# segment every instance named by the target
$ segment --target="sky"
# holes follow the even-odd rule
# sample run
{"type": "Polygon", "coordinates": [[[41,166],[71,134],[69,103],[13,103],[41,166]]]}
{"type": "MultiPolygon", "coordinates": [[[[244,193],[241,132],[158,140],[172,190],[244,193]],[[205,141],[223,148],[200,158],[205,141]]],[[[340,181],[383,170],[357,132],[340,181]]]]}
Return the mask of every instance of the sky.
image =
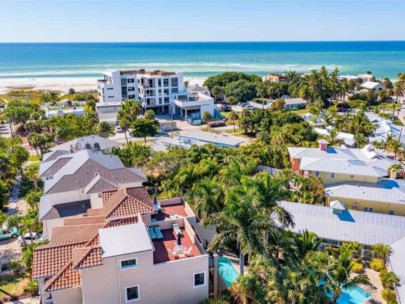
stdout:
{"type": "Polygon", "coordinates": [[[405,40],[405,23],[403,19],[405,11],[405,0],[0,0],[0,42],[135,42],[158,41],[313,41],[366,40],[405,40]]]}

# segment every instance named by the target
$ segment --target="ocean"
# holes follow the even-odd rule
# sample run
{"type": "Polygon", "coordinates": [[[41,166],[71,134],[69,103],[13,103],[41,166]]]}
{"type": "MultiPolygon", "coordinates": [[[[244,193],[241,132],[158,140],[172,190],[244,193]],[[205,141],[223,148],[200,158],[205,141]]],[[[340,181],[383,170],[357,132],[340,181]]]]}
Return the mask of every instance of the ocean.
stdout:
{"type": "Polygon", "coordinates": [[[307,72],[324,66],[330,70],[338,67],[341,75],[363,73],[370,71],[378,78],[386,77],[395,78],[399,72],[405,72],[405,41],[373,42],[215,42],[153,43],[14,43],[0,44],[0,78],[43,77],[95,77],[100,76],[102,72],[120,69],[163,69],[183,72],[186,77],[205,77],[225,71],[237,71],[262,75],[293,70],[300,72],[307,72]]]}

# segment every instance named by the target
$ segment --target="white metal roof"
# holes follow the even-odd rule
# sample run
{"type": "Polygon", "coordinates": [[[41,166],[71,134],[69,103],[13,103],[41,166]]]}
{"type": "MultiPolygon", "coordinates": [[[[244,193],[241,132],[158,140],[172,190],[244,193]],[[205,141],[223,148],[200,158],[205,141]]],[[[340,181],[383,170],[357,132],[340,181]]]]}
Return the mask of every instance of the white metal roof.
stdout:
{"type": "Polygon", "coordinates": [[[243,144],[244,140],[240,138],[233,136],[213,133],[201,131],[196,130],[198,131],[190,131],[183,133],[179,134],[180,139],[181,138],[187,138],[196,140],[204,142],[210,143],[227,146],[239,146],[242,142],[243,144]]]}
{"type": "Polygon", "coordinates": [[[343,184],[337,184],[325,187],[325,195],[328,196],[338,198],[345,198],[361,200],[381,202],[391,203],[398,204],[405,204],[405,182],[401,180],[384,179],[377,183],[374,183],[348,182],[343,184]]]}
{"type": "Polygon", "coordinates": [[[330,207],[321,206],[282,201],[277,203],[292,215],[296,226],[291,230],[298,233],[306,230],[311,231],[317,234],[320,238],[341,241],[355,241],[365,245],[372,245],[380,243],[390,245],[405,237],[405,217],[375,213],[350,210],[346,210],[339,214],[334,214],[330,207]]]}
{"type": "Polygon", "coordinates": [[[99,229],[99,233],[100,243],[102,250],[102,257],[105,258],[122,255],[145,251],[153,250],[153,247],[144,223],[135,223],[137,224],[126,225],[114,227],[99,229]]]}

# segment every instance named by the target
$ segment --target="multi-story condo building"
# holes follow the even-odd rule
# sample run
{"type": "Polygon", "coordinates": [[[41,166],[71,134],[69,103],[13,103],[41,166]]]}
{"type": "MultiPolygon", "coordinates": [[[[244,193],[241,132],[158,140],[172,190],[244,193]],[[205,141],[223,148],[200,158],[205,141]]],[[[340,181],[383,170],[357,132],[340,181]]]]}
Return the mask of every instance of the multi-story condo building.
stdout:
{"type": "Polygon", "coordinates": [[[157,71],[147,71],[142,69],[138,70],[117,71],[105,73],[103,79],[98,80],[98,87],[99,99],[101,103],[108,102],[120,102],[127,99],[135,99],[140,102],[144,110],[152,109],[156,112],[167,113],[183,118],[193,117],[196,119],[201,118],[201,114],[207,110],[212,115],[214,115],[214,103],[213,98],[200,92],[190,92],[185,89],[182,73],[155,70],[157,71]]]}
{"type": "Polygon", "coordinates": [[[94,199],[99,201],[99,207],[88,209],[86,216],[66,219],[62,226],[54,228],[49,244],[40,246],[34,251],[32,278],[38,281],[42,303],[99,303],[198,303],[214,294],[218,283],[217,263],[215,258],[211,258],[202,245],[211,239],[216,231],[207,229],[198,223],[195,215],[186,202],[180,197],[159,201],[152,201],[145,187],[133,187],[104,192],[94,199]]]}

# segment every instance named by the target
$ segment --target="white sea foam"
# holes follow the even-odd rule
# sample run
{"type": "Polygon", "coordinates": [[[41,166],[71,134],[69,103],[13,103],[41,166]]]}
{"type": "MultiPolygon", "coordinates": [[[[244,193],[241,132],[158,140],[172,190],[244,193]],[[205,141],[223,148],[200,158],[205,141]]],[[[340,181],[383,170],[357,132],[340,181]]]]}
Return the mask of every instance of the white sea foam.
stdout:
{"type": "MultiPolygon", "coordinates": [[[[323,65],[313,64],[269,64],[259,63],[207,62],[178,63],[174,62],[170,63],[166,62],[163,63],[155,62],[153,63],[137,63],[115,64],[80,65],[49,66],[49,67],[43,66],[31,68],[28,70],[23,70],[11,72],[0,71],[0,77],[27,77],[60,76],[64,75],[69,76],[96,75],[101,75],[103,72],[124,69],[138,69],[142,68],[149,69],[165,69],[183,72],[191,74],[194,73],[215,73],[227,71],[254,72],[260,73],[275,72],[283,72],[293,70],[299,72],[308,72],[314,69],[318,69],[323,65]]],[[[336,68],[343,69],[343,67],[338,65],[326,65],[327,70],[332,70],[336,68]]]]}

